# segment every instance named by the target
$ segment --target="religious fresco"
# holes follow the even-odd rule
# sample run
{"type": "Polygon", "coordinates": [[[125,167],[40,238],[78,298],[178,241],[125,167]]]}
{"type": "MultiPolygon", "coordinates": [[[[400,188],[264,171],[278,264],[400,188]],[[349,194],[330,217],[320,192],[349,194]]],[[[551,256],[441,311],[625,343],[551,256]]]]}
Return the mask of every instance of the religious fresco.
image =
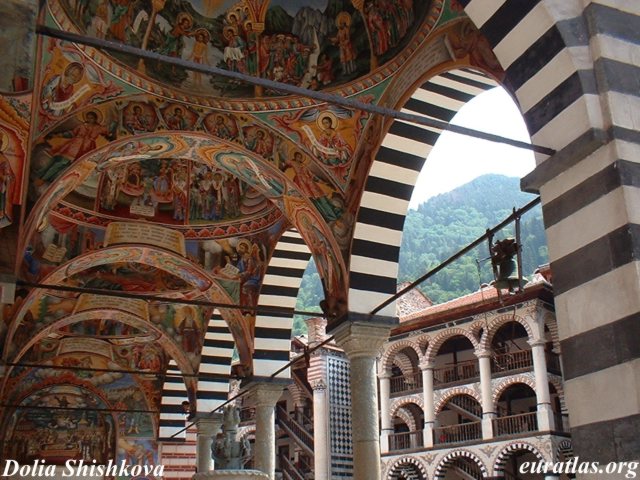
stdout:
{"type": "Polygon", "coordinates": [[[22,202],[20,196],[22,174],[22,166],[24,155],[21,144],[13,132],[3,129],[0,125],[0,228],[1,228],[13,223],[13,206],[22,202]]]}
{"type": "Polygon", "coordinates": [[[275,238],[280,232],[282,227],[278,225],[260,234],[249,237],[239,237],[201,242],[187,242],[187,248],[188,256],[203,265],[204,269],[212,273],[236,304],[252,306],[256,305],[268,259],[275,245],[275,238]]]}
{"type": "Polygon", "coordinates": [[[34,0],[4,0],[0,4],[0,50],[3,54],[0,58],[0,92],[23,92],[31,89],[33,81],[33,69],[35,53],[35,27],[38,1],[34,0]]]}
{"type": "MultiPolygon", "coordinates": [[[[122,88],[93,63],[87,62],[79,51],[71,45],[57,40],[49,40],[43,48],[45,55],[42,77],[42,84],[38,101],[41,130],[45,130],[61,118],[86,105],[98,103],[115,97],[123,92],[122,88]]],[[[95,125],[100,125],[102,120],[98,112],[96,117],[90,124],[95,131],[95,125]]],[[[88,118],[83,118],[83,123],[89,123],[88,118]]],[[[88,136],[85,131],[84,137],[88,136]]]]}
{"type": "MultiPolygon", "coordinates": [[[[112,371],[116,366],[108,357],[114,354],[100,345],[100,340],[84,340],[84,348],[77,340],[67,339],[56,343],[59,353],[50,363],[52,365],[99,369],[103,371],[56,369],[38,369],[16,368],[11,373],[10,386],[14,387],[6,399],[21,408],[5,410],[3,420],[4,458],[12,458],[26,464],[36,459],[43,459],[49,464],[63,464],[68,460],[95,460],[97,464],[105,464],[110,460],[136,465],[157,464],[157,445],[155,441],[158,419],[157,411],[162,386],[157,376],[137,375],[112,371]]],[[[142,360],[145,352],[128,348],[142,360]]],[[[119,348],[121,354],[125,353],[123,348],[119,348]]]]}
{"type": "Polygon", "coordinates": [[[26,153],[28,146],[31,93],[22,95],[0,96],[0,228],[6,227],[15,221],[13,207],[22,203],[22,188],[24,172],[26,165],[26,153]]]}
{"type": "Polygon", "coordinates": [[[298,139],[316,161],[326,169],[334,180],[344,189],[348,181],[355,150],[361,137],[362,131],[368,117],[361,112],[354,113],[353,111],[339,107],[334,106],[330,107],[306,109],[283,115],[273,115],[272,119],[288,133],[298,139]]]}
{"type": "MultiPolygon", "coordinates": [[[[335,86],[361,77],[377,67],[386,63],[405,47],[423,22],[432,6],[432,1],[416,2],[412,0],[360,0],[356,2],[341,0],[326,0],[294,4],[285,0],[235,1],[212,2],[205,0],[182,1],[170,0],[148,3],[139,1],[109,0],[60,0],[65,13],[52,9],[57,16],[66,15],[80,32],[201,64],[317,90],[335,86]]],[[[200,93],[217,96],[245,97],[281,94],[232,80],[184,70],[159,62],[147,62],[130,56],[114,54],[122,62],[166,85],[200,93]]],[[[429,18],[431,27],[436,20],[429,18]]]]}
{"type": "Polygon", "coordinates": [[[28,408],[19,409],[12,420],[14,425],[5,452],[6,458],[11,458],[23,464],[29,464],[36,460],[44,460],[47,464],[62,465],[68,460],[81,460],[90,461],[94,459],[100,464],[114,457],[116,436],[113,415],[95,410],[106,408],[105,401],[83,389],[70,385],[51,387],[33,394],[21,404],[28,408]]]}
{"type": "Polygon", "coordinates": [[[109,116],[105,118],[103,111],[96,109],[90,109],[67,120],[52,130],[34,147],[30,170],[31,187],[29,193],[30,200],[35,201],[43,193],[52,182],[60,177],[65,170],[86,154],[114,139],[117,125],[115,118],[109,116]]]}

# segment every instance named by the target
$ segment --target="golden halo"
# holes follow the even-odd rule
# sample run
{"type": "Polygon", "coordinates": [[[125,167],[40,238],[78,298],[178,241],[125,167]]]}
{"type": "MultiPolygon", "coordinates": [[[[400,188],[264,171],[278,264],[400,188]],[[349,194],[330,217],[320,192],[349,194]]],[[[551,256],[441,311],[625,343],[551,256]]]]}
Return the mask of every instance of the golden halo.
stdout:
{"type": "Polygon", "coordinates": [[[337,117],[331,112],[327,111],[319,115],[317,119],[317,124],[320,128],[324,130],[323,121],[325,118],[329,118],[331,121],[331,128],[335,129],[337,127],[338,121],[337,117]]]}
{"type": "Polygon", "coordinates": [[[82,114],[83,121],[87,121],[87,115],[90,113],[94,113],[96,116],[96,123],[101,124],[103,119],[103,115],[102,114],[99,110],[95,109],[92,109],[87,111],[82,114]]]}
{"type": "Polygon", "coordinates": [[[352,19],[350,14],[346,11],[342,11],[337,15],[335,23],[337,24],[335,25],[339,27],[342,25],[341,24],[345,23],[347,27],[351,26],[352,19]]]}
{"type": "Polygon", "coordinates": [[[250,241],[246,239],[242,239],[238,241],[236,245],[236,251],[238,251],[241,244],[246,246],[246,252],[249,253],[251,252],[252,246],[252,245],[250,241]]]}
{"type": "Polygon", "coordinates": [[[235,27],[233,26],[227,26],[223,28],[223,35],[226,39],[228,31],[229,33],[230,31],[232,35],[235,36],[237,35],[237,31],[235,27]]]}
{"type": "Polygon", "coordinates": [[[177,17],[176,22],[178,24],[182,23],[183,19],[187,19],[189,23],[188,28],[191,28],[193,25],[193,19],[190,14],[189,14],[185,12],[180,12],[177,17]]]}
{"type": "Polygon", "coordinates": [[[198,34],[202,34],[204,37],[204,43],[209,43],[211,38],[211,36],[209,32],[206,28],[197,28],[193,34],[195,38],[198,34]]]}

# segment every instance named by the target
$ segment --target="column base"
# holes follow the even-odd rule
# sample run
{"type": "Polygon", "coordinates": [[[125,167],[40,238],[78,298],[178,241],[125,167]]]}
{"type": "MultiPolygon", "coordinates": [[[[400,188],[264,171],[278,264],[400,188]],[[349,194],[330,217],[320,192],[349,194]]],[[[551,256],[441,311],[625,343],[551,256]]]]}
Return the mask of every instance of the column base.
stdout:
{"type": "Polygon", "coordinates": [[[537,412],[538,430],[543,431],[551,431],[555,429],[555,421],[554,414],[552,410],[550,405],[546,404],[538,405],[537,412]]]}
{"type": "Polygon", "coordinates": [[[482,440],[488,440],[494,438],[493,427],[493,418],[495,418],[495,415],[491,415],[486,418],[483,418],[481,422],[482,434],[482,440]]]}
{"type": "Polygon", "coordinates": [[[195,474],[192,478],[194,480],[248,480],[269,479],[269,475],[263,472],[255,470],[217,470],[209,472],[195,474]]]}
{"type": "Polygon", "coordinates": [[[423,434],[423,444],[425,448],[430,448],[434,446],[434,442],[433,433],[434,425],[429,423],[428,423],[424,425],[423,434]]]}

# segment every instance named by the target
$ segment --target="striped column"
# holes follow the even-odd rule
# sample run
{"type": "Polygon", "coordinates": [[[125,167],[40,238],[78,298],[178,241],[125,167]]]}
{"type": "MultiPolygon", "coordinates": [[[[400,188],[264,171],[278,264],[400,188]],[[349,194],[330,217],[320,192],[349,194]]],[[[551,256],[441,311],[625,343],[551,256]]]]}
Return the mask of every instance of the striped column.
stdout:
{"type": "Polygon", "coordinates": [[[549,159],[540,158],[537,169],[522,183],[531,190],[540,189],[554,280],[559,331],[562,346],[566,397],[576,454],[585,460],[602,462],[637,460],[640,450],[640,381],[637,373],[639,368],[640,271],[637,260],[640,256],[640,170],[637,160],[640,156],[640,3],[621,0],[570,2],[463,0],[468,14],[490,41],[507,74],[508,83],[518,98],[534,142],[555,148],[559,152],[549,159]]]}
{"type": "Polygon", "coordinates": [[[229,392],[229,377],[234,347],[233,337],[219,312],[215,311],[209,321],[205,335],[200,364],[197,392],[197,409],[199,413],[209,413],[227,400],[229,392]]]}
{"type": "MultiPolygon", "coordinates": [[[[310,252],[303,239],[297,232],[292,230],[285,232],[276,246],[265,275],[258,302],[262,306],[272,306],[282,308],[295,308],[298,292],[303,275],[311,256],[310,252]]],[[[294,319],[289,315],[279,314],[260,314],[256,316],[255,339],[255,348],[253,358],[253,375],[267,377],[286,364],[290,360],[291,340],[291,331],[294,319]]],[[[288,368],[278,376],[288,378],[290,374],[288,368]]]]}

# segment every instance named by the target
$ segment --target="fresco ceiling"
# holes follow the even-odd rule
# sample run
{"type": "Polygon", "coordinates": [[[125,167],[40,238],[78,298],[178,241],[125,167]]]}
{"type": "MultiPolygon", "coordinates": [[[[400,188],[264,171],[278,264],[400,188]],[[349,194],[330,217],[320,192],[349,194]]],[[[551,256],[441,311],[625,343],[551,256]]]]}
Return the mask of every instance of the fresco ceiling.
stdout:
{"type": "MultiPolygon", "coordinates": [[[[34,34],[36,24],[130,45],[173,58],[397,109],[408,95],[426,76],[463,65],[476,67],[498,77],[502,74],[455,0],[309,0],[301,3],[284,0],[48,0],[38,13],[37,2],[8,0],[3,8],[20,21],[4,25],[0,40],[18,44],[20,60],[0,72],[0,228],[20,227],[14,273],[25,282],[70,287],[73,291],[33,288],[18,289],[16,302],[3,309],[0,319],[0,349],[3,361],[138,370],[110,376],[93,371],[39,370],[16,366],[1,378],[0,392],[16,404],[62,405],[70,403],[113,406],[120,402],[151,413],[159,409],[161,385],[152,372],[163,372],[172,360],[185,375],[197,373],[207,324],[213,309],[187,303],[199,300],[240,307],[218,309],[233,335],[243,372],[251,372],[255,321],[255,307],[268,263],[283,232],[295,228],[313,253],[326,295],[347,307],[349,259],[353,230],[364,182],[390,119],[217,75],[205,74],[34,34]],[[143,295],[149,300],[108,297],[98,291],[143,295]]],[[[19,428],[26,423],[36,430],[45,422],[60,424],[60,438],[47,439],[45,450],[54,457],[66,430],[88,424],[118,438],[118,447],[84,442],[54,461],[86,454],[131,458],[152,450],[158,415],[145,412],[138,417],[29,415],[14,414],[0,420],[9,423],[16,455],[28,460],[30,440],[19,428]]],[[[185,387],[194,410],[196,383],[185,376],[185,387]]]]}

